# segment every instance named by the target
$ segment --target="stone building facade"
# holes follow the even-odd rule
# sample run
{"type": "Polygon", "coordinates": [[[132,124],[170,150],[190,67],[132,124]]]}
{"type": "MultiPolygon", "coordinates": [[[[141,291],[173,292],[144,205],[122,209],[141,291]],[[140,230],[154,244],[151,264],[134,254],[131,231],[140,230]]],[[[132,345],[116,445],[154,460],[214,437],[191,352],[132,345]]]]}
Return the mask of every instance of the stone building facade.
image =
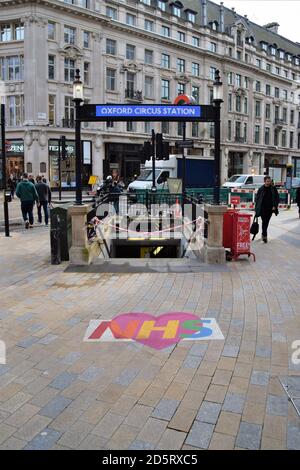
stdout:
{"type": "MultiPolygon", "coordinates": [[[[0,79],[4,84],[6,105],[8,173],[18,173],[24,169],[35,175],[43,174],[50,180],[52,187],[56,187],[58,179],[58,158],[61,135],[67,136],[67,157],[62,163],[62,180],[64,188],[72,188],[75,184],[74,115],[72,97],[72,84],[76,67],[81,70],[86,103],[171,104],[179,93],[193,95],[200,104],[211,104],[215,69],[220,70],[224,88],[224,102],[222,108],[222,181],[236,173],[262,173],[267,170],[278,180],[285,180],[287,164],[294,163],[294,174],[300,176],[300,45],[280,36],[277,22],[260,27],[234,11],[206,0],[191,0],[170,2],[154,0],[25,0],[18,2],[11,0],[0,0],[0,79]]],[[[118,169],[123,177],[128,180],[137,172],[144,161],[140,146],[150,137],[152,127],[170,141],[171,153],[176,153],[174,142],[182,135],[182,127],[176,123],[116,123],[86,123],[82,129],[84,168],[84,184],[92,173],[101,178],[113,169],[118,169]]],[[[187,124],[187,138],[194,138],[195,148],[189,150],[189,154],[213,161],[214,153],[214,128],[209,124],[187,124]]]]}

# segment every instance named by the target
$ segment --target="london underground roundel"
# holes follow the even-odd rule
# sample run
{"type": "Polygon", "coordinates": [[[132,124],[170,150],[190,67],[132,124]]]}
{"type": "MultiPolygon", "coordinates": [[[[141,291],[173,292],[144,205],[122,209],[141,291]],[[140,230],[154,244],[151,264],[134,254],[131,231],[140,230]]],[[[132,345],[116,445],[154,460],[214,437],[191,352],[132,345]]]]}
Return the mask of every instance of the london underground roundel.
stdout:
{"type": "Polygon", "coordinates": [[[178,95],[174,101],[174,105],[195,105],[196,103],[196,99],[195,101],[194,97],[182,94],[180,95],[178,95]]]}

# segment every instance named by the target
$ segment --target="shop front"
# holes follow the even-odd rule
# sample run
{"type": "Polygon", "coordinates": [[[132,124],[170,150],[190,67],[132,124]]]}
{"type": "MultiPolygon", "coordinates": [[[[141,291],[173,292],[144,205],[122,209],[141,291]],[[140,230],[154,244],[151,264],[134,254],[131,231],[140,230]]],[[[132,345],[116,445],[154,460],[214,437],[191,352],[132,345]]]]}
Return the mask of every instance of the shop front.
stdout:
{"type": "MultiPolygon", "coordinates": [[[[74,190],[76,187],[76,167],[75,144],[75,140],[66,140],[66,150],[64,159],[62,156],[62,147],[60,139],[49,140],[49,176],[50,187],[55,190],[59,188],[59,182],[61,179],[61,188],[64,190],[74,190]]],[[[82,183],[83,187],[88,187],[88,182],[89,178],[92,174],[92,141],[82,141],[82,183]]]]}
{"type": "Polygon", "coordinates": [[[21,179],[22,175],[24,172],[24,141],[21,139],[17,139],[15,140],[7,140],[6,155],[6,179],[11,178],[17,180],[21,179]]]}
{"type": "Polygon", "coordinates": [[[265,158],[265,173],[271,176],[275,184],[280,185],[278,184],[283,185],[286,180],[286,167],[288,160],[287,156],[270,155],[266,155],[265,158]]]}
{"type": "Polygon", "coordinates": [[[134,179],[134,175],[140,175],[141,166],[145,163],[146,159],[142,152],[142,145],[136,144],[111,143],[107,143],[105,147],[104,176],[105,177],[110,174],[112,174],[112,170],[118,171],[121,178],[122,178],[126,185],[134,179]]]}

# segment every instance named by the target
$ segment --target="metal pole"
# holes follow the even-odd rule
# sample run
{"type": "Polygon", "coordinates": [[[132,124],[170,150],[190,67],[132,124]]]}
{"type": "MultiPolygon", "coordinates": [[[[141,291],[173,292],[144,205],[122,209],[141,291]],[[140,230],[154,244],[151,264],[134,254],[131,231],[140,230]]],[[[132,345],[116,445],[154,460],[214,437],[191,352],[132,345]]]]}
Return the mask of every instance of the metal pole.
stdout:
{"type": "Polygon", "coordinates": [[[214,204],[220,205],[220,176],[221,170],[220,165],[221,161],[220,154],[221,151],[220,146],[220,113],[221,103],[218,99],[214,101],[215,111],[215,122],[214,120],[215,127],[215,174],[214,197],[214,204]]]}
{"type": "Polygon", "coordinates": [[[155,171],[155,167],[156,151],[156,147],[155,142],[156,144],[155,133],[155,132],[152,128],[152,174],[152,191],[156,191],[155,171]]]}
{"type": "MultiPolygon", "coordinates": [[[[184,216],[184,207],[186,199],[186,162],[185,149],[183,146],[182,153],[182,216],[184,216]]],[[[182,140],[185,141],[186,139],[186,122],[183,122],[183,136],[182,140]]]]}
{"type": "Polygon", "coordinates": [[[75,136],[76,166],[76,205],[82,205],[82,172],[81,149],[81,122],[79,118],[80,106],[80,100],[75,100],[76,117],[75,132],[75,136]]]}
{"type": "Polygon", "coordinates": [[[59,151],[58,152],[58,162],[59,180],[59,199],[61,202],[61,139],[59,139],[58,142],[59,151]]]}
{"type": "Polygon", "coordinates": [[[7,184],[6,171],[6,150],[5,127],[5,105],[1,103],[1,136],[2,158],[2,171],[3,187],[4,205],[4,209],[5,231],[5,237],[9,237],[10,233],[9,232],[9,220],[8,205],[8,201],[6,195],[7,184]]]}

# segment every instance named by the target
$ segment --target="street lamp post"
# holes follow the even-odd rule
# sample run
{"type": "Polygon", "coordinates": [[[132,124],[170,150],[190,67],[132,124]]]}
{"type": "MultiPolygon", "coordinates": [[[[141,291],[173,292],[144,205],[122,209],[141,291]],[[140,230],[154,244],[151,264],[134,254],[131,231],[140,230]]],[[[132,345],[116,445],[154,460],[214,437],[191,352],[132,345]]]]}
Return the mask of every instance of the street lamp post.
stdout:
{"type": "Polygon", "coordinates": [[[76,68],[76,72],[75,79],[73,85],[73,100],[75,104],[75,114],[76,112],[75,121],[75,140],[76,162],[76,205],[82,205],[82,169],[81,146],[81,123],[79,114],[80,112],[80,106],[83,101],[83,84],[80,79],[80,70],[76,68]]]}
{"type": "Polygon", "coordinates": [[[221,147],[220,143],[221,135],[220,137],[221,123],[220,117],[221,107],[221,103],[223,103],[223,84],[220,77],[220,71],[216,69],[215,74],[215,80],[213,86],[213,102],[215,109],[215,173],[214,196],[214,204],[220,204],[220,186],[221,164],[221,147]]]}

